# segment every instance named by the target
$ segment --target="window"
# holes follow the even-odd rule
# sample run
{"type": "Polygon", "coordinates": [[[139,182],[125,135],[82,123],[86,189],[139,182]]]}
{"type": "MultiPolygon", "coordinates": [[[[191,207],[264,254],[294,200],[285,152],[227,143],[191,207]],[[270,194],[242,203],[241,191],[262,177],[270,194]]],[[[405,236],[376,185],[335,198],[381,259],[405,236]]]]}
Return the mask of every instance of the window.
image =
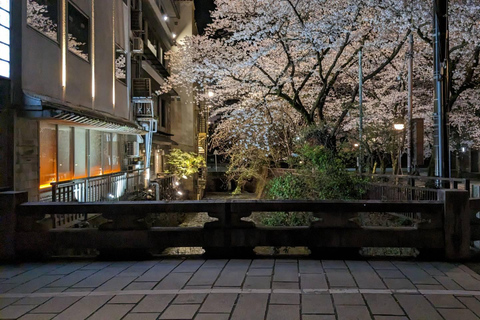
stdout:
{"type": "Polygon", "coordinates": [[[115,72],[116,79],[126,84],[126,72],[127,68],[126,61],[126,54],[117,44],[116,49],[115,72]]]}
{"type": "Polygon", "coordinates": [[[10,11],[10,7],[9,0],[0,0],[0,76],[8,78],[10,77],[10,11]]]}
{"type": "Polygon", "coordinates": [[[68,5],[68,46],[69,50],[77,55],[87,61],[89,60],[89,19],[79,10],[70,2],[68,5]]]}
{"type": "Polygon", "coordinates": [[[74,149],[75,147],[74,154],[74,178],[77,179],[84,178],[88,176],[87,167],[87,130],[82,128],[74,128],[74,149]]]}
{"type": "MultiPolygon", "coordinates": [[[[35,29],[43,34],[52,40],[58,42],[58,8],[59,0],[27,0],[27,24],[31,27],[35,29]]],[[[1,2],[9,2],[4,0],[1,2]]]]}
{"type": "Polygon", "coordinates": [[[102,145],[103,157],[103,170],[104,174],[107,174],[112,173],[112,146],[111,133],[103,133],[102,138],[103,147],[102,145]]]}
{"type": "Polygon", "coordinates": [[[58,158],[58,181],[67,181],[73,179],[73,169],[72,165],[73,155],[72,144],[73,132],[73,128],[65,126],[58,126],[57,150],[58,158]]]}
{"type": "Polygon", "coordinates": [[[122,148],[124,141],[124,136],[116,133],[109,133],[96,130],[89,130],[79,127],[73,127],[51,124],[44,122],[40,122],[40,189],[49,188],[52,182],[72,180],[98,176],[121,171],[122,148]]]}
{"type": "Polygon", "coordinates": [[[112,134],[112,172],[117,172],[121,171],[121,166],[120,162],[121,156],[120,154],[121,136],[117,134],[113,133],[112,134]]]}
{"type": "Polygon", "coordinates": [[[40,122],[39,134],[40,138],[40,156],[40,189],[49,188],[52,182],[56,182],[57,172],[57,146],[56,127],[55,125],[42,122],[40,122]]]}
{"type": "Polygon", "coordinates": [[[89,145],[90,165],[90,176],[98,176],[103,174],[102,163],[102,132],[94,130],[90,130],[90,141],[89,145]]]}

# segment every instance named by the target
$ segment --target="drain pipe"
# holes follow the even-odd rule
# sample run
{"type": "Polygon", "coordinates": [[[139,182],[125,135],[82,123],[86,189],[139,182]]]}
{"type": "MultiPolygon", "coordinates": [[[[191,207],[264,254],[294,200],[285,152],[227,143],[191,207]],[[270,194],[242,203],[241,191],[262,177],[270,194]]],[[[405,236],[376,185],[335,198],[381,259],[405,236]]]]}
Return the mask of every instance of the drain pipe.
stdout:
{"type": "Polygon", "coordinates": [[[160,199],[160,190],[159,183],[157,182],[151,182],[151,184],[155,186],[155,197],[156,201],[159,201],[160,199]]]}

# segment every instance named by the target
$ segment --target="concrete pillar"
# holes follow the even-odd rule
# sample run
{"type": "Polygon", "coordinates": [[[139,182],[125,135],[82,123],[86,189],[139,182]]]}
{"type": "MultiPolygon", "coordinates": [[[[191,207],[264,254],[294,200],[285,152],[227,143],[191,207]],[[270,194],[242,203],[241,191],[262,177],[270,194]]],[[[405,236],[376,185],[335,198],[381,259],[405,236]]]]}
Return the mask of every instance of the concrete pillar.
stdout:
{"type": "Polygon", "coordinates": [[[16,216],[16,209],[20,204],[28,201],[28,192],[12,192],[1,192],[0,195],[0,261],[13,260],[15,257],[15,242],[16,216]]]}
{"type": "Polygon", "coordinates": [[[470,221],[469,196],[468,191],[460,190],[442,190],[441,192],[444,203],[444,225],[445,247],[445,257],[450,260],[457,260],[468,259],[470,256],[470,240],[471,236],[470,221]]]}

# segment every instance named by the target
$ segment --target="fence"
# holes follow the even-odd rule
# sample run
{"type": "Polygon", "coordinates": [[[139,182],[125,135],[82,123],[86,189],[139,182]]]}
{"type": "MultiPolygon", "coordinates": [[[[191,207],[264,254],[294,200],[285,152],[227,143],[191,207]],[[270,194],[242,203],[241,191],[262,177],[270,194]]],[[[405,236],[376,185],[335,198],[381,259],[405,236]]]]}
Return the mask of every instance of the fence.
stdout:
{"type": "Polygon", "coordinates": [[[89,202],[106,201],[114,199],[119,199],[125,195],[131,193],[138,191],[144,187],[144,169],[139,170],[114,173],[95,177],[52,183],[52,194],[51,201],[56,202],[89,202]]]}
{"type": "Polygon", "coordinates": [[[463,190],[470,191],[470,181],[467,179],[430,177],[422,176],[396,175],[376,174],[362,174],[361,176],[368,181],[365,199],[376,200],[391,200],[395,201],[416,200],[439,200],[439,190],[446,189],[463,190]],[[436,184],[440,184],[437,188],[436,184]]]}
{"type": "Polygon", "coordinates": [[[4,204],[6,215],[15,216],[16,224],[12,227],[6,227],[2,242],[7,238],[14,238],[14,246],[10,248],[10,255],[17,253],[46,253],[53,248],[98,249],[110,252],[127,249],[138,251],[170,247],[202,247],[211,255],[234,255],[247,252],[258,246],[307,246],[315,253],[325,249],[339,249],[365,247],[415,247],[426,252],[440,251],[449,259],[463,259],[469,257],[470,239],[470,222],[469,199],[467,191],[451,190],[442,190],[442,201],[411,201],[407,202],[389,201],[251,201],[244,200],[232,201],[156,201],[77,203],[27,203],[27,193],[0,194],[0,204],[4,204]],[[245,220],[253,213],[282,212],[280,211],[312,212],[316,219],[308,227],[264,227],[245,220]],[[89,214],[101,214],[109,221],[98,228],[43,230],[37,223],[47,215],[89,214]],[[180,213],[205,212],[217,221],[205,223],[203,227],[149,227],[138,222],[152,213],[182,214],[180,213]],[[397,213],[420,212],[423,218],[410,227],[364,227],[358,221],[358,215],[365,212],[393,212],[397,213]]]}
{"type": "MultiPolygon", "coordinates": [[[[44,191],[41,197],[41,201],[64,202],[93,202],[115,200],[121,199],[144,188],[144,170],[139,170],[114,173],[95,177],[58,182],[52,183],[51,190],[44,191]]],[[[81,219],[87,220],[87,215],[72,214],[70,215],[51,215],[52,223],[52,227],[69,227],[75,224],[81,219]]]]}

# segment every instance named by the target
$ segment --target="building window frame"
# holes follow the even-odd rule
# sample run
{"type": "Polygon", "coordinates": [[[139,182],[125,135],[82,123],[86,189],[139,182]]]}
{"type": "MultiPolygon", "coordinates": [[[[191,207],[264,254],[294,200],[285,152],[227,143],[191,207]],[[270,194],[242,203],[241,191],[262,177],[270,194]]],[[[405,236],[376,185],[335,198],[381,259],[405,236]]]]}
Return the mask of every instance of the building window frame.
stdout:
{"type": "Polygon", "coordinates": [[[60,4],[61,0],[55,0],[57,9],[56,10],[57,12],[56,17],[57,15],[56,22],[56,37],[49,36],[48,34],[36,27],[30,23],[28,23],[28,9],[29,3],[30,1],[35,2],[38,6],[38,3],[34,0],[24,0],[26,1],[27,9],[27,19],[26,23],[27,27],[35,31],[40,34],[44,37],[55,43],[59,46],[60,44],[60,30],[59,23],[61,15],[60,4]]]}
{"type": "MultiPolygon", "coordinates": [[[[122,151],[124,139],[121,133],[90,129],[85,129],[85,155],[86,177],[75,177],[75,160],[77,155],[76,153],[75,138],[78,126],[60,125],[48,122],[44,123],[55,126],[55,156],[55,165],[54,172],[52,172],[55,181],[50,181],[53,183],[58,183],[75,180],[86,179],[96,177],[100,177],[109,174],[120,172],[124,169],[122,163],[123,155],[122,151]],[[68,128],[71,132],[69,146],[69,162],[71,173],[71,179],[65,180],[59,180],[60,176],[59,157],[59,127],[68,128]],[[101,134],[99,153],[101,165],[101,174],[92,175],[91,168],[91,159],[92,153],[90,148],[91,138],[90,131],[96,131],[101,134]],[[111,158],[111,167],[108,173],[105,173],[107,159],[105,159],[104,148],[104,137],[109,135],[110,143],[110,147],[108,153],[111,158]],[[114,143],[117,143],[116,152],[114,155],[114,143]],[[116,134],[116,140],[113,139],[116,134]]],[[[49,188],[44,185],[39,186],[39,190],[43,190],[49,188]]],[[[42,161],[41,154],[39,154],[39,164],[42,165],[42,161]]],[[[40,149],[42,143],[41,138],[41,134],[39,137],[40,149]]],[[[40,180],[41,169],[38,172],[40,180]]]]}
{"type": "Polygon", "coordinates": [[[66,29],[67,39],[66,39],[68,51],[85,62],[90,63],[91,61],[92,50],[91,27],[91,21],[90,17],[73,2],[71,1],[67,1],[67,7],[65,21],[66,21],[65,25],[66,29]],[[70,41],[74,41],[75,36],[73,34],[70,40],[70,22],[69,16],[70,8],[74,9],[81,15],[85,18],[87,23],[86,34],[87,41],[86,45],[87,49],[87,52],[76,52],[75,50],[80,51],[82,50],[71,46],[70,41]]]}

